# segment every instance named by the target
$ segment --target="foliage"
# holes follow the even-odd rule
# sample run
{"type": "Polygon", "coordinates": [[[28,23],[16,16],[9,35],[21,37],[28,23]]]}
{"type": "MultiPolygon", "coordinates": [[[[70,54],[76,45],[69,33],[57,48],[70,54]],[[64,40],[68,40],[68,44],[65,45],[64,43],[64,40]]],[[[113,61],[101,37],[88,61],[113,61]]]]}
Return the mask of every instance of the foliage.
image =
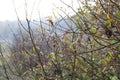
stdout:
{"type": "MultiPolygon", "coordinates": [[[[28,18],[26,19],[27,23],[27,27],[24,31],[20,30],[20,31],[17,35],[16,33],[13,43],[10,48],[11,54],[7,66],[11,65],[9,68],[8,72],[12,72],[9,76],[12,80],[17,77],[18,79],[16,80],[71,80],[119,80],[120,78],[120,25],[119,27],[120,21],[120,1],[118,0],[114,1],[110,0],[85,0],[83,1],[79,0],[83,7],[79,7],[78,11],[75,11],[72,6],[69,5],[61,0],[62,3],[70,8],[76,14],[71,16],[67,14],[64,10],[60,9],[59,10],[65,14],[66,14],[66,17],[61,16],[58,12],[58,14],[62,18],[56,22],[52,21],[52,19],[48,20],[49,21],[45,23],[50,27],[42,27],[44,26],[42,22],[39,25],[36,29],[31,29],[30,21],[28,18]],[[59,24],[62,20],[66,25],[67,26],[59,24]]],[[[53,15],[56,17],[55,12],[53,15]]],[[[24,28],[22,25],[20,27],[24,28]]]]}

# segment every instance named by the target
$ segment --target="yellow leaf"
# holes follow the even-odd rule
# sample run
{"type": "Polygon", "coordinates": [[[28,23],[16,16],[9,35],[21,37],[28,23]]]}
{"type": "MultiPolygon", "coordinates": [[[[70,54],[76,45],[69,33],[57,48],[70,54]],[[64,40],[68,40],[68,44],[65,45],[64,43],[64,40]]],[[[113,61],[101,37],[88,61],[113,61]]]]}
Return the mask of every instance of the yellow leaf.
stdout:
{"type": "Polygon", "coordinates": [[[43,80],[43,77],[40,77],[39,80],[43,80]]]}
{"type": "Polygon", "coordinates": [[[104,59],[105,62],[109,62],[110,60],[110,58],[108,57],[104,59]]]}
{"type": "Polygon", "coordinates": [[[109,56],[112,57],[113,53],[112,51],[108,51],[109,56]]]}
{"type": "Polygon", "coordinates": [[[36,48],[32,47],[32,50],[35,51],[35,49],[36,48]]]}
{"type": "Polygon", "coordinates": [[[112,21],[110,17],[110,16],[109,12],[107,15],[106,13],[107,22],[106,20],[106,25],[110,26],[112,21]]]}
{"type": "Polygon", "coordinates": [[[94,27],[89,30],[89,31],[94,34],[97,32],[97,29],[94,27]]]}
{"type": "Polygon", "coordinates": [[[56,18],[57,18],[54,11],[51,13],[53,13],[53,17],[56,18]]]}
{"type": "Polygon", "coordinates": [[[78,42],[78,37],[76,40],[70,43],[70,46],[72,46],[78,42]]]}
{"type": "Polygon", "coordinates": [[[107,19],[110,20],[110,15],[109,14],[110,13],[106,14],[107,19]]]}
{"type": "Polygon", "coordinates": [[[22,50],[22,54],[26,54],[26,51],[22,50]]]}
{"type": "Polygon", "coordinates": [[[52,51],[49,55],[50,58],[55,59],[55,53],[53,52],[52,51]]]}
{"type": "Polygon", "coordinates": [[[34,41],[35,45],[37,42],[35,39],[34,41]]]}
{"type": "Polygon", "coordinates": [[[12,53],[11,56],[13,56],[13,57],[17,55],[14,53],[12,53]]]}
{"type": "Polygon", "coordinates": [[[52,63],[50,62],[48,62],[48,65],[52,65],[52,63]]]}

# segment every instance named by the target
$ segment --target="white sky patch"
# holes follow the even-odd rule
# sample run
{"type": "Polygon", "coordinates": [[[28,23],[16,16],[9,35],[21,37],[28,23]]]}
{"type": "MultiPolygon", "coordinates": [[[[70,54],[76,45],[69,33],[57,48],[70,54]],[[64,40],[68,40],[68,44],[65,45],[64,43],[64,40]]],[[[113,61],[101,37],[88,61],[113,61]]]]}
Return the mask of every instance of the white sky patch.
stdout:
{"type": "MultiPolygon", "coordinates": [[[[27,4],[27,8],[28,16],[30,19],[30,15],[32,19],[38,19],[39,17],[39,13],[40,11],[40,16],[42,17],[51,16],[52,14],[53,9],[55,12],[57,9],[57,12],[61,12],[55,7],[62,7],[67,10],[66,11],[66,12],[71,13],[70,8],[69,10],[67,6],[60,2],[60,0],[26,0],[27,4]],[[31,12],[33,9],[32,15],[33,16],[31,16],[31,12]],[[33,6],[34,4],[34,8],[33,6]]],[[[8,20],[12,21],[17,19],[16,16],[16,15],[13,4],[13,0],[0,0],[0,11],[1,9],[0,14],[0,21],[4,21],[8,20]]],[[[25,8],[25,0],[14,0],[15,5],[17,12],[18,15],[21,20],[24,20],[26,15],[25,8]]],[[[74,10],[76,8],[78,8],[77,1],[78,0],[73,0],[73,3],[72,1],[71,3],[72,0],[62,0],[69,5],[73,6],[74,10]]],[[[62,15],[63,15],[63,13],[59,13],[62,15]]]]}
{"type": "Polygon", "coordinates": [[[12,12],[14,11],[13,8],[11,0],[0,0],[0,21],[9,20],[7,19],[12,20],[14,18],[16,17],[14,17],[15,13],[12,12]]]}

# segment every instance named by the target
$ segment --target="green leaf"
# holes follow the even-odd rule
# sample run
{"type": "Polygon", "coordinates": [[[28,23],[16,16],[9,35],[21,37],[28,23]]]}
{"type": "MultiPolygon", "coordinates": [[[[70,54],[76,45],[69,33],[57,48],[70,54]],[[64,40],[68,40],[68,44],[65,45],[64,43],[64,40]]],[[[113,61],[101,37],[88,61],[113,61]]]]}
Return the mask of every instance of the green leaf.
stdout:
{"type": "Polygon", "coordinates": [[[120,58],[120,54],[118,54],[118,58],[120,58]]]}
{"type": "Polygon", "coordinates": [[[86,77],[86,73],[83,73],[82,76],[84,79],[86,77]]]}
{"type": "Polygon", "coordinates": [[[111,76],[111,80],[118,80],[117,76],[113,76],[112,78],[111,76]]]}
{"type": "Polygon", "coordinates": [[[117,40],[113,39],[111,42],[112,44],[117,42],[117,40]]]}
{"type": "Polygon", "coordinates": [[[91,28],[89,31],[94,34],[97,32],[96,28],[91,28]]]}
{"type": "Polygon", "coordinates": [[[105,23],[105,26],[109,27],[110,25],[111,27],[111,23],[108,19],[105,23]]]}
{"type": "Polygon", "coordinates": [[[72,46],[77,42],[75,41],[71,43],[70,42],[70,46],[72,46]]]}
{"type": "Polygon", "coordinates": [[[120,45],[119,46],[118,44],[117,49],[120,50],[120,45]]]}
{"type": "Polygon", "coordinates": [[[120,11],[117,11],[116,14],[117,17],[120,18],[120,11]]]}
{"type": "Polygon", "coordinates": [[[72,46],[77,43],[78,39],[77,39],[69,44],[71,45],[69,46],[72,46]]]}

